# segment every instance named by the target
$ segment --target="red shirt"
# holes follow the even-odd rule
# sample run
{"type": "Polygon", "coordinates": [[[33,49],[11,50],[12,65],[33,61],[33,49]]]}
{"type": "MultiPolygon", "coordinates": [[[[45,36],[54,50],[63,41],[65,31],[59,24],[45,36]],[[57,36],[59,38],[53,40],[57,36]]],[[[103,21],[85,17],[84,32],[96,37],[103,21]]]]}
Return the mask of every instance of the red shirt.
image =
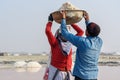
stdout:
{"type": "MultiPolygon", "coordinates": [[[[51,49],[51,65],[59,69],[60,70],[64,71],[68,70],[66,71],[71,70],[72,64],[72,48],[69,55],[67,56],[63,55],[63,53],[62,52],[58,41],[51,31],[52,23],[53,22],[49,22],[46,24],[46,28],[45,31],[50,45],[51,49]]],[[[75,35],[82,36],[83,35],[83,31],[78,25],[74,24],[70,25],[77,31],[77,34],[75,35]]]]}

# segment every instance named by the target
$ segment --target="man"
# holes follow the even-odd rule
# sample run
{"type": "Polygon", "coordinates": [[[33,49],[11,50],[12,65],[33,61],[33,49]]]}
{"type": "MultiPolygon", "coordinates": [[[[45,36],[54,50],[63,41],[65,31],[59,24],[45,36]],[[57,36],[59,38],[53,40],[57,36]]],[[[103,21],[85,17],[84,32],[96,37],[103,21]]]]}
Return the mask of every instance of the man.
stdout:
{"type": "MultiPolygon", "coordinates": [[[[71,43],[64,38],[61,34],[61,30],[59,29],[57,30],[55,35],[54,36],[51,30],[53,19],[52,15],[50,13],[50,16],[48,18],[48,24],[47,22],[45,31],[51,48],[51,59],[49,68],[49,72],[47,69],[48,75],[48,80],[70,80],[70,76],[69,74],[71,70],[72,64],[72,50],[71,43]]],[[[75,24],[70,25],[77,31],[77,35],[76,33],[77,36],[82,36],[83,32],[81,28],[75,24]]]]}
{"type": "Polygon", "coordinates": [[[75,80],[97,80],[98,72],[98,60],[100,52],[102,46],[102,42],[103,43],[101,38],[99,37],[98,36],[100,32],[100,28],[96,23],[90,22],[89,23],[89,18],[88,13],[84,11],[84,17],[86,24],[86,33],[85,31],[86,37],[84,37],[76,36],[68,32],[66,28],[66,13],[67,12],[63,11],[61,12],[63,20],[62,18],[61,23],[61,31],[63,36],[70,42],[77,47],[76,56],[74,68],[73,72],[73,76],[75,76],[75,80]]]}

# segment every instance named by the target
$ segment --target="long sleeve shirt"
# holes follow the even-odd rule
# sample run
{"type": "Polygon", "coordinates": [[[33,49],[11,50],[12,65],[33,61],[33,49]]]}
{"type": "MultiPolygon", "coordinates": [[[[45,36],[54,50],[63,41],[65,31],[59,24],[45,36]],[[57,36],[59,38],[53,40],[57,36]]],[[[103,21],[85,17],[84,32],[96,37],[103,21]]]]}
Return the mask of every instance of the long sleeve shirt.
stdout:
{"type": "Polygon", "coordinates": [[[66,23],[65,19],[62,19],[61,26],[61,31],[63,36],[70,42],[75,46],[77,47],[76,54],[75,63],[73,73],[73,75],[79,77],[83,79],[97,79],[98,71],[98,66],[97,68],[98,62],[98,60],[100,52],[102,45],[102,39],[99,37],[92,37],[90,36],[86,37],[76,36],[68,32],[66,28],[66,23]]]}
{"type": "MultiPolygon", "coordinates": [[[[60,47],[59,43],[55,36],[53,34],[51,30],[52,24],[52,22],[48,22],[46,25],[46,30],[45,28],[46,35],[48,39],[51,49],[51,63],[50,64],[55,67],[58,68],[58,69],[63,71],[65,70],[69,71],[67,70],[71,70],[72,62],[72,48],[69,55],[67,56],[63,55],[63,54],[60,47]]],[[[80,28],[76,28],[79,26],[75,25],[72,25],[72,27],[76,29],[78,35],[79,34],[81,37],[83,33],[83,32],[80,28]]]]}

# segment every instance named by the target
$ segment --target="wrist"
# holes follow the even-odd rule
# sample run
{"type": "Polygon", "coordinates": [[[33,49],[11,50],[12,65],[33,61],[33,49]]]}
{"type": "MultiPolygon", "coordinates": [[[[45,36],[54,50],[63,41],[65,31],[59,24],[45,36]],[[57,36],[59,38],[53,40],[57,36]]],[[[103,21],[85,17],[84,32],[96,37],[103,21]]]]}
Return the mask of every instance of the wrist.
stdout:
{"type": "Polygon", "coordinates": [[[61,18],[64,19],[66,18],[61,18]]]}
{"type": "Polygon", "coordinates": [[[66,17],[65,13],[62,17],[64,20],[66,17]]]}
{"type": "Polygon", "coordinates": [[[63,15],[62,19],[66,19],[65,15],[64,17],[63,15]]]}
{"type": "Polygon", "coordinates": [[[52,23],[54,21],[49,21],[51,20],[47,21],[52,23]]]}
{"type": "Polygon", "coordinates": [[[86,27],[89,23],[91,22],[89,20],[85,20],[86,27]]]}

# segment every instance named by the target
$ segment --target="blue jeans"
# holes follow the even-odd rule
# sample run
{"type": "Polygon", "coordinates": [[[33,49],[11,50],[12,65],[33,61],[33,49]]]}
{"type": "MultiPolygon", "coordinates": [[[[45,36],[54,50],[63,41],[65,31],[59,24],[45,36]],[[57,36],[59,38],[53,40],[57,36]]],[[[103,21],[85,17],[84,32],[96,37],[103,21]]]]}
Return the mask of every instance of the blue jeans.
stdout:
{"type": "Polygon", "coordinates": [[[76,76],[75,75],[75,79],[73,80],[98,80],[96,79],[82,79],[76,76]]]}

